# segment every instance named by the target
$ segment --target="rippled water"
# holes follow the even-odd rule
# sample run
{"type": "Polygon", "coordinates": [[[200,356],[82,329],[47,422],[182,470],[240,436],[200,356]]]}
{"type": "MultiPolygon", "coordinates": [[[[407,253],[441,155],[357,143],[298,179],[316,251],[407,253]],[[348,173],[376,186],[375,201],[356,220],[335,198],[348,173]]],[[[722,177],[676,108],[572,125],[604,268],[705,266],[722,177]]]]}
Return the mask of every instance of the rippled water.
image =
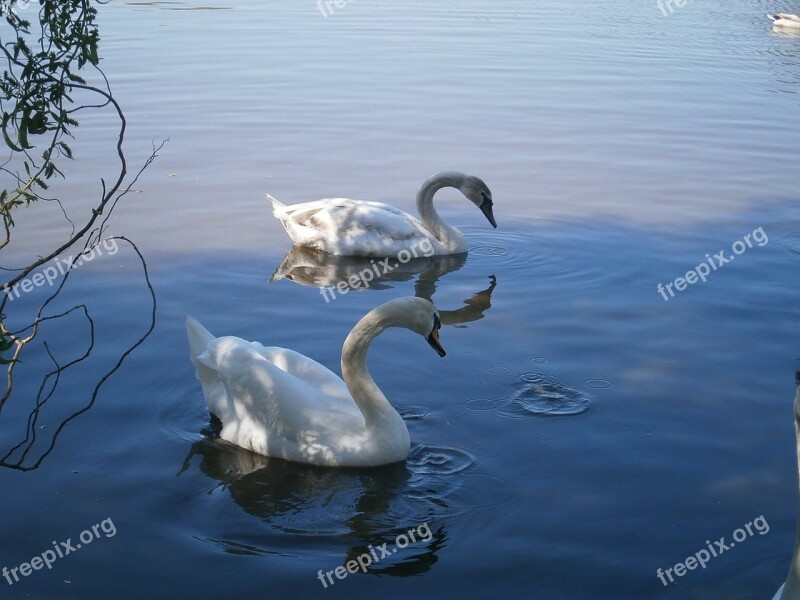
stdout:
{"type": "MultiPolygon", "coordinates": [[[[770,32],[765,13],[787,7],[768,2],[689,2],[665,18],[654,3],[598,2],[351,2],[324,18],[314,2],[116,2],[101,8],[104,68],[128,118],[128,159],[138,165],[161,139],[171,139],[117,212],[113,230],[135,239],[148,261],[158,299],[157,330],[109,381],[92,409],[69,423],[41,468],[27,473],[2,471],[0,567],[12,568],[109,517],[117,532],[1,588],[9,598],[157,598],[220,595],[243,597],[291,596],[618,598],[770,598],[785,577],[795,540],[797,471],[791,411],[794,371],[800,368],[798,309],[800,250],[799,154],[800,38],[770,32]],[[337,371],[342,341],[359,316],[389,298],[415,294],[433,299],[442,312],[443,360],[408,331],[388,331],[372,345],[369,369],[409,426],[413,449],[407,463],[369,470],[315,469],[256,456],[217,441],[188,358],[182,319],[192,313],[212,331],[294,348],[337,371]],[[359,270],[361,264],[294,253],[263,197],[267,192],[288,203],[336,195],[390,202],[409,211],[419,183],[435,171],[455,168],[480,175],[493,190],[497,231],[452,190],[436,195],[441,214],[467,233],[469,256],[413,261],[379,284],[326,303],[317,286],[359,270]],[[761,515],[771,527],[665,587],[655,575],[761,515]],[[759,227],[768,238],[667,300],[656,291],[759,227]],[[317,576],[425,524],[431,534],[325,589],[317,576]]],[[[147,327],[147,297],[129,248],[77,271],[60,304],[90,303],[99,335],[90,362],[68,379],[36,424],[44,444],[62,418],[87,401],[94,382],[147,327]]],[[[63,195],[92,198],[111,163],[108,119],[85,114],[63,195]]],[[[0,441],[7,449],[23,435],[38,380],[21,378],[18,402],[4,408],[0,441]]],[[[43,332],[57,357],[81,351],[85,332],[78,318],[43,332]]],[[[61,214],[42,206],[20,221],[20,230],[50,235],[64,230],[61,214]]],[[[37,252],[33,233],[3,255],[4,267],[37,252]]],[[[29,376],[51,366],[41,346],[22,367],[29,376]]]]}

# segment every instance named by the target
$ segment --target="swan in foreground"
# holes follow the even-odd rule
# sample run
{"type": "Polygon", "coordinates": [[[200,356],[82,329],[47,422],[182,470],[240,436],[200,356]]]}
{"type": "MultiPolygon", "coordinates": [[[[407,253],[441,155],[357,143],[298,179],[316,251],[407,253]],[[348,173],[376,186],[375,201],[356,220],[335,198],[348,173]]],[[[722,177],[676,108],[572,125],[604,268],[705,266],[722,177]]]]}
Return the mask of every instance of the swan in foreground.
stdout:
{"type": "MultiPolygon", "coordinates": [[[[789,573],[785,582],[774,596],[773,600],[796,600],[800,599],[800,524],[799,522],[796,544],[789,573]]],[[[795,380],[797,387],[796,396],[794,402],[794,414],[797,452],[798,458],[798,470],[800,473],[800,371],[795,373],[795,380]]]]}
{"type": "Polygon", "coordinates": [[[209,409],[222,423],[220,438],[262,455],[321,466],[360,467],[382,465],[405,460],[410,450],[410,437],[405,423],[374,382],[366,367],[366,355],[371,341],[388,327],[404,327],[422,335],[440,356],[446,356],[439,339],[440,317],[433,303],[421,298],[410,297],[392,300],[371,311],[356,324],[344,342],[341,363],[344,381],[328,369],[310,358],[289,349],[265,346],[235,337],[216,338],[190,316],[186,323],[191,357],[209,409]]]}
{"type": "Polygon", "coordinates": [[[430,254],[442,255],[464,253],[468,248],[466,238],[458,229],[445,224],[433,206],[433,196],[440,188],[454,187],[479,208],[491,224],[496,228],[491,191],[480,178],[457,172],[442,172],[427,179],[418,190],[416,201],[420,219],[387,204],[343,198],[333,198],[286,206],[268,194],[267,199],[271,202],[274,216],[279,219],[295,245],[311,247],[334,255],[379,257],[396,256],[403,252],[413,252],[415,257],[422,246],[434,248],[430,254]]]}
{"type": "Polygon", "coordinates": [[[774,14],[769,14],[768,17],[773,20],[773,28],[779,28],[796,29],[800,30],[800,16],[788,13],[778,13],[774,14]]]}

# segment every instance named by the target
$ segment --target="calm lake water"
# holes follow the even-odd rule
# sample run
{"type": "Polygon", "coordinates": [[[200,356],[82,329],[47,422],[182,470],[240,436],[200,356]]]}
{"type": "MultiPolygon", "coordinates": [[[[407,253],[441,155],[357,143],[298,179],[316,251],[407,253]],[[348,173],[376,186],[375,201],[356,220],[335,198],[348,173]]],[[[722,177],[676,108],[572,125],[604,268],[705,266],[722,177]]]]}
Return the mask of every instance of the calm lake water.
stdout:
{"type": "MultiPolygon", "coordinates": [[[[117,209],[110,232],[133,238],[146,258],[158,302],[156,330],[101,389],[93,408],[67,424],[51,454],[33,471],[0,470],[0,565],[10,569],[102,522],[92,541],[10,586],[1,578],[3,598],[361,597],[599,599],[769,599],[786,576],[795,541],[798,489],[792,410],[794,370],[800,369],[800,38],[770,32],[767,11],[800,9],[796,2],[693,0],[665,16],[653,2],[405,1],[357,0],[323,14],[314,2],[114,2],[100,8],[103,67],[128,120],[127,158],[134,169],[167,137],[167,145],[117,209]],[[372,347],[368,364],[378,383],[409,424],[413,452],[406,464],[367,470],[324,470],[269,460],[216,443],[188,354],[183,321],[191,313],[217,335],[230,334],[299,350],[338,372],[341,343],[360,316],[384,301],[413,294],[431,295],[447,319],[440,337],[449,354],[443,360],[409,331],[389,330],[372,347]],[[287,203],[338,196],[384,201],[414,212],[414,193],[426,176],[450,168],[482,176],[494,192],[496,231],[452,189],[436,195],[441,215],[468,235],[468,257],[411,264],[404,275],[326,303],[316,287],[285,279],[268,284],[291,245],[263,198],[267,192],[287,203]],[[656,575],[759,518],[764,528],[666,586],[656,575]],[[325,589],[318,576],[413,529],[423,538],[325,589]],[[673,296],[657,291],[721,251],[733,259],[673,296]]],[[[123,244],[75,272],[53,312],[85,301],[91,309],[97,337],[90,359],[68,374],[39,417],[33,460],[43,452],[60,421],[88,402],[96,382],[148,328],[148,294],[133,252],[123,244]]],[[[60,193],[78,217],[113,171],[114,122],[105,111],[84,114],[60,193]]],[[[14,400],[3,409],[0,442],[8,450],[22,438],[42,377],[52,364],[41,342],[21,364],[14,400]]],[[[20,240],[2,255],[3,267],[23,264],[45,237],[65,233],[63,217],[53,205],[29,209],[19,221],[20,240]]],[[[42,337],[62,363],[87,349],[86,323],[77,316],[43,328],[42,337]]],[[[8,318],[21,320],[45,292],[39,289],[7,306],[8,318]]],[[[295,281],[345,268],[346,264],[309,265],[293,274],[295,281]]]]}

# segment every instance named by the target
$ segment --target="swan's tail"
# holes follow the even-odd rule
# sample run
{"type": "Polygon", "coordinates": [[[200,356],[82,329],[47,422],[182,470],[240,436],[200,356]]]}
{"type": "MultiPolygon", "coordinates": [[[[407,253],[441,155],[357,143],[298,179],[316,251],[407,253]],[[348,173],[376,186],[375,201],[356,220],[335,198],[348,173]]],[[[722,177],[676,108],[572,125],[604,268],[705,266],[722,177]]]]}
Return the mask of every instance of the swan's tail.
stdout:
{"type": "Polygon", "coordinates": [[[275,198],[268,194],[266,194],[267,200],[271,204],[274,214],[278,217],[278,213],[283,211],[282,210],[287,206],[275,198]]]}
{"type": "Polygon", "coordinates": [[[285,230],[292,240],[295,241],[288,224],[290,218],[287,213],[287,206],[275,198],[268,194],[266,194],[267,200],[271,203],[273,211],[273,215],[278,219],[285,230]]]}
{"type": "Polygon", "coordinates": [[[195,359],[205,352],[209,342],[216,338],[195,319],[191,316],[187,316],[186,321],[186,327],[190,350],[190,358],[195,359]]]}
{"type": "Polygon", "coordinates": [[[227,404],[225,389],[207,353],[209,343],[217,339],[196,320],[187,315],[186,326],[190,349],[190,356],[195,367],[197,379],[200,381],[206,403],[210,411],[224,422],[226,414],[225,409],[227,404]]]}

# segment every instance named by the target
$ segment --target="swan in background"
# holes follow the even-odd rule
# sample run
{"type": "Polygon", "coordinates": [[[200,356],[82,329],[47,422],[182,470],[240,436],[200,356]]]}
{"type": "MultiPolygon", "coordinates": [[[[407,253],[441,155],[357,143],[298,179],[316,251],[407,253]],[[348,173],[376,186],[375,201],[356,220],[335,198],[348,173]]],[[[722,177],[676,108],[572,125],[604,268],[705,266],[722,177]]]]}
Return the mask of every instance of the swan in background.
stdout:
{"type": "Polygon", "coordinates": [[[778,13],[774,14],[769,14],[768,17],[773,20],[773,28],[777,28],[796,29],[800,31],[800,16],[788,13],[778,13]]]}
{"type": "MultiPolygon", "coordinates": [[[[785,582],[774,596],[773,600],[796,600],[800,599],[800,523],[799,521],[795,548],[789,573],[785,582]]],[[[798,470],[800,473],[800,371],[795,373],[795,380],[797,388],[794,404],[794,415],[798,464],[798,470]]]]}
{"type": "Polygon", "coordinates": [[[491,191],[480,178],[457,172],[441,172],[427,179],[418,190],[416,201],[420,219],[387,204],[341,198],[326,199],[287,206],[267,194],[267,199],[271,202],[274,216],[280,220],[294,244],[315,248],[327,253],[343,256],[387,257],[397,255],[404,251],[411,252],[423,246],[432,246],[432,254],[441,255],[464,253],[468,250],[466,238],[458,229],[445,224],[433,206],[433,195],[445,186],[456,188],[479,209],[496,229],[491,191]]]}
{"type": "Polygon", "coordinates": [[[221,439],[263,455],[322,466],[361,467],[382,465],[405,460],[410,450],[410,437],[405,423],[374,382],[366,367],[366,355],[371,341],[388,327],[404,327],[422,335],[440,356],[446,356],[439,339],[440,317],[434,305],[426,299],[412,297],[392,300],[371,311],[356,324],[344,342],[341,363],[344,381],[328,369],[306,356],[285,348],[271,347],[229,336],[216,338],[191,317],[187,317],[186,325],[191,357],[209,409],[222,423],[221,439]]]}

